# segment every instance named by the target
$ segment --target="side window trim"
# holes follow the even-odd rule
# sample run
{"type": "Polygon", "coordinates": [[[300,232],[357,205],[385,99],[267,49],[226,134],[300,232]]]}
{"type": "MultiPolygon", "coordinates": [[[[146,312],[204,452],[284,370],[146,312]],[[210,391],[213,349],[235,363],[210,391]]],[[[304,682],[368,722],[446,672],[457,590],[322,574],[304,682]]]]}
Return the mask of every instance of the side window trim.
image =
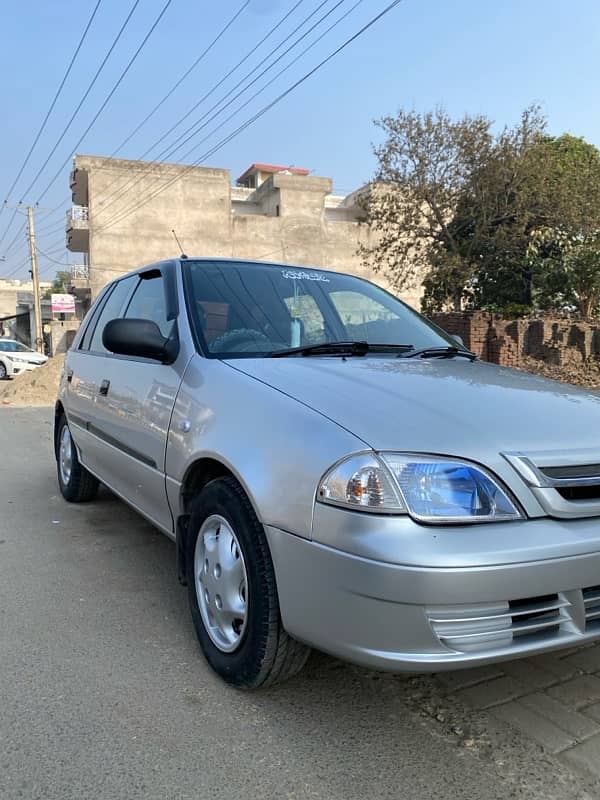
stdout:
{"type": "Polygon", "coordinates": [[[165,334],[161,329],[162,334],[171,337],[176,329],[174,323],[178,315],[178,311],[177,307],[173,307],[173,298],[172,294],[169,290],[170,277],[165,270],[159,267],[154,267],[139,273],[139,280],[127,299],[126,303],[121,312],[122,318],[127,318],[132,304],[135,300],[137,294],[145,283],[158,280],[160,281],[164,303],[165,321],[172,323],[169,334],[165,334]]]}
{"type": "Polygon", "coordinates": [[[98,299],[88,321],[83,330],[78,344],[77,349],[85,352],[89,352],[89,346],[93,337],[98,319],[101,314],[108,299],[114,290],[116,282],[106,287],[98,299]],[[86,344],[86,337],[89,333],[89,338],[86,344]]]}
{"type": "MultiPolygon", "coordinates": [[[[134,273],[117,280],[114,283],[111,292],[107,296],[102,304],[102,309],[96,317],[93,331],[91,332],[90,345],[87,352],[108,356],[112,355],[102,350],[91,350],[91,344],[94,339],[98,323],[110,298],[116,289],[119,283],[130,279],[135,276],[139,278],[139,274],[134,273]]],[[[126,294],[119,308],[117,316],[119,318],[123,316],[124,310],[128,305],[134,292],[139,284],[139,280],[132,282],[132,286],[126,294]]]]}

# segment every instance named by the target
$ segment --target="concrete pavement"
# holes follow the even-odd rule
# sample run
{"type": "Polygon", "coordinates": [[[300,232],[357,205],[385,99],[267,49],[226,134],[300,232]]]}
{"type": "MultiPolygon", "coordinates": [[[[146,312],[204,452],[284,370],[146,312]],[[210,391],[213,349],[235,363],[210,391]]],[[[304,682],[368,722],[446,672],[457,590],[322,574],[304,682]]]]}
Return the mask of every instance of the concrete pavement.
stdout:
{"type": "Polygon", "coordinates": [[[516,797],[568,800],[597,797],[600,787],[588,765],[563,758],[568,750],[585,745],[595,753],[594,737],[597,721],[596,675],[586,690],[586,706],[578,705],[576,687],[561,695],[570,678],[582,677],[582,658],[595,667],[594,656],[580,656],[572,676],[503,695],[493,709],[486,709],[469,690],[506,677],[507,673],[412,677],[376,674],[315,654],[300,677],[276,689],[250,694],[230,689],[212,674],[201,657],[189,617],[185,590],[176,583],[173,544],[106,491],[91,505],[68,505],[58,496],[51,450],[51,409],[0,409],[0,797],[52,800],[80,799],[286,798],[290,800],[356,800],[386,798],[414,800],[439,796],[472,800],[516,797]],[[575,716],[569,741],[565,748],[537,740],[522,722],[524,711],[541,691],[575,716]]]}

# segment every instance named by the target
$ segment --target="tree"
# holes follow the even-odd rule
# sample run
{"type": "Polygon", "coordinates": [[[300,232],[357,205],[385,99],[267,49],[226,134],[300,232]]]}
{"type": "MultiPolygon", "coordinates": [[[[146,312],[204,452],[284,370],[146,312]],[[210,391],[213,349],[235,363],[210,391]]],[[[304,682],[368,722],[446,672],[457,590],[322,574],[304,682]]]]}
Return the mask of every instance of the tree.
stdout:
{"type": "Polygon", "coordinates": [[[421,276],[425,289],[424,308],[429,311],[445,307],[502,309],[515,303],[524,308],[559,308],[572,303],[587,315],[597,306],[595,268],[600,228],[600,152],[585,140],[568,135],[553,138],[545,133],[545,119],[535,105],[525,110],[518,124],[492,135],[490,119],[480,116],[453,120],[441,109],[425,114],[404,111],[376,122],[386,135],[383,144],[375,149],[378,165],[375,181],[363,197],[367,219],[375,235],[373,246],[360,249],[364,260],[374,271],[382,271],[395,289],[402,289],[421,276]]]}
{"type": "Polygon", "coordinates": [[[56,274],[51,286],[44,294],[44,299],[50,299],[51,293],[67,293],[72,283],[71,273],[68,271],[63,271],[61,270],[56,272],[56,274]]]}
{"type": "Polygon", "coordinates": [[[546,185],[543,191],[552,201],[552,211],[546,215],[542,223],[531,235],[527,254],[532,271],[536,304],[543,308],[554,308],[569,305],[575,306],[585,318],[597,311],[600,301],[600,150],[582,139],[566,135],[554,139],[548,138],[541,143],[535,154],[538,163],[544,163],[539,173],[545,175],[546,185]]]}
{"type": "Polygon", "coordinates": [[[368,222],[375,235],[375,245],[361,248],[362,259],[374,270],[383,272],[395,289],[403,289],[434,265],[442,272],[445,267],[455,273],[452,284],[465,283],[468,278],[468,267],[451,225],[457,206],[469,180],[488,161],[493,144],[490,121],[482,116],[466,116],[455,123],[443,109],[439,108],[432,112],[422,114],[400,110],[395,117],[388,116],[376,122],[386,135],[384,143],[375,149],[378,167],[374,183],[362,198],[368,222]]]}

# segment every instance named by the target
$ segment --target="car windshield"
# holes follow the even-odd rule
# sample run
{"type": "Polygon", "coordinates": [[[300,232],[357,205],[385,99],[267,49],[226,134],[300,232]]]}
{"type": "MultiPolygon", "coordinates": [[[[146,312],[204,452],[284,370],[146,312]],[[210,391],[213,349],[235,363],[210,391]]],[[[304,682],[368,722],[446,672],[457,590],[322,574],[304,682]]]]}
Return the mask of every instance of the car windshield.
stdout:
{"type": "Polygon", "coordinates": [[[12,340],[0,340],[0,350],[7,352],[31,352],[29,348],[19,342],[12,340]]]}
{"type": "Polygon", "coordinates": [[[377,286],[357,277],[314,269],[241,262],[183,261],[184,279],[189,312],[203,351],[212,357],[227,358],[269,356],[275,352],[336,342],[365,342],[371,345],[407,345],[415,349],[456,347],[456,342],[392,295],[377,286]]]}

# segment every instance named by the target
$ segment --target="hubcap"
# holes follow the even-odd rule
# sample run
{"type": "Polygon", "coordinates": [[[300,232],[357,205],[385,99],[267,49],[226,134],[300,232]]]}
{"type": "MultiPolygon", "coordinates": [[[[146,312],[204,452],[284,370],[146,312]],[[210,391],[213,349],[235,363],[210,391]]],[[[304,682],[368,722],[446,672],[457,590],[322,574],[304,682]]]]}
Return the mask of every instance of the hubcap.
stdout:
{"type": "Polygon", "coordinates": [[[232,652],[239,646],[246,626],[247,614],[247,574],[244,560],[238,540],[230,524],[222,516],[214,515],[208,518],[201,527],[195,547],[194,568],[196,594],[203,623],[210,638],[217,648],[223,652],[232,652]]]}
{"type": "Polygon", "coordinates": [[[68,427],[65,425],[62,430],[60,439],[59,450],[59,467],[62,481],[64,485],[68,485],[71,476],[73,464],[73,446],[72,441],[68,427]]]}

